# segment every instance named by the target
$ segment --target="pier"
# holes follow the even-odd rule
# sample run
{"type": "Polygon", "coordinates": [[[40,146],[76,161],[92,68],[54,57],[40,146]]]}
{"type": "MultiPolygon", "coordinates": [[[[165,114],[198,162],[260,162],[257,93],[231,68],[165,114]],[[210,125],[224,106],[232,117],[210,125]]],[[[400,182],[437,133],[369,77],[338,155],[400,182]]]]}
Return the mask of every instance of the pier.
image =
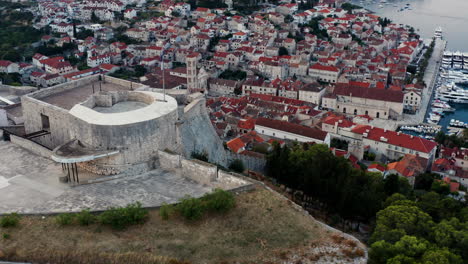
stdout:
{"type": "Polygon", "coordinates": [[[425,121],[424,119],[428,110],[430,107],[430,103],[433,96],[436,82],[439,76],[440,68],[442,64],[442,59],[443,55],[447,42],[444,40],[437,38],[435,41],[434,51],[429,61],[428,66],[426,69],[424,77],[424,82],[427,86],[425,91],[422,96],[421,107],[416,115],[416,120],[419,124],[425,121]]]}

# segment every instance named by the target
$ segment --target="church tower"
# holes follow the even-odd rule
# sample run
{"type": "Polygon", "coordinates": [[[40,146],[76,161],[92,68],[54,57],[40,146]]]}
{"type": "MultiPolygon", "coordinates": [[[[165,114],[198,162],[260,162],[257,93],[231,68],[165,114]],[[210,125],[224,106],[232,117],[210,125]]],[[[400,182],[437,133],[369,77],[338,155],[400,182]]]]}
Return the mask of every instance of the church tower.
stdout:
{"type": "Polygon", "coordinates": [[[189,93],[193,93],[199,91],[199,84],[197,76],[197,61],[200,54],[198,52],[194,52],[190,54],[189,54],[186,59],[187,69],[187,88],[189,93]]]}

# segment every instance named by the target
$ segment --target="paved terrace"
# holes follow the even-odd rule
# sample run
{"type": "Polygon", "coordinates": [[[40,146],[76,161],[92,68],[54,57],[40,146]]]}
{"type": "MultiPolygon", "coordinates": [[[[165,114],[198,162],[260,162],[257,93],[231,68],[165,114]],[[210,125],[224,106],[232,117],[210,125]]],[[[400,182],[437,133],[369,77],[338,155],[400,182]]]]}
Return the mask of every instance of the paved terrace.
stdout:
{"type": "Polygon", "coordinates": [[[186,195],[200,196],[212,189],[166,171],[156,170],[137,176],[119,178],[114,180],[104,182],[73,187],[63,183],[59,183],[58,177],[62,175],[61,166],[50,160],[38,156],[9,142],[0,141],[0,153],[9,153],[0,156],[0,214],[14,212],[39,214],[65,212],[76,212],[88,208],[92,210],[104,210],[113,206],[124,206],[130,203],[139,201],[145,206],[160,206],[163,202],[174,203],[186,195]]]}
{"type": "Polygon", "coordinates": [[[84,85],[71,89],[38,99],[40,100],[53,105],[69,110],[75,105],[82,102],[86,101],[93,93],[93,84],[94,86],[94,92],[103,91],[129,91],[129,88],[119,85],[113,83],[96,81],[92,84],[84,85]]]}

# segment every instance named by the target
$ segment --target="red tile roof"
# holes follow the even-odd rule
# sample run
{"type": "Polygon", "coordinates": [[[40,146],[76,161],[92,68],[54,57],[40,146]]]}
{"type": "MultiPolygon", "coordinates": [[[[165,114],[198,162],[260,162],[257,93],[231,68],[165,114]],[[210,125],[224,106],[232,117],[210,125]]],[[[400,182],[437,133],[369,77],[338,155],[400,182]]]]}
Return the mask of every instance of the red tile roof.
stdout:
{"type": "Polygon", "coordinates": [[[371,164],[368,168],[368,170],[372,169],[376,169],[382,172],[386,171],[385,170],[385,167],[379,164],[375,163],[373,164],[371,164]]]}
{"type": "Polygon", "coordinates": [[[254,129],[255,125],[255,120],[253,119],[241,119],[240,121],[239,119],[238,125],[237,123],[238,128],[250,130],[254,129]]]}
{"type": "Polygon", "coordinates": [[[371,99],[375,100],[386,101],[401,103],[403,102],[404,94],[400,91],[388,90],[365,88],[347,85],[343,84],[342,86],[337,84],[333,93],[337,95],[347,96],[351,96],[361,98],[371,99]]]}
{"type": "Polygon", "coordinates": [[[403,147],[409,149],[415,150],[421,152],[428,153],[437,147],[437,143],[432,141],[402,133],[369,126],[367,125],[358,125],[351,131],[358,134],[368,133],[366,138],[375,141],[380,141],[383,136],[387,141],[386,143],[397,146],[403,147]]]}
{"type": "Polygon", "coordinates": [[[285,121],[276,120],[265,118],[258,118],[256,122],[256,126],[262,126],[282,131],[288,132],[294,134],[303,136],[316,139],[323,141],[327,137],[327,132],[314,128],[309,127],[297,124],[295,124],[285,121]]]}
{"type": "Polygon", "coordinates": [[[403,176],[408,177],[414,177],[422,173],[424,173],[427,165],[428,160],[418,156],[417,155],[405,154],[405,155],[402,160],[388,164],[387,169],[389,171],[394,170],[396,171],[403,176]]]}
{"type": "Polygon", "coordinates": [[[325,65],[322,65],[318,63],[317,63],[313,65],[309,68],[312,69],[326,71],[339,72],[339,69],[337,67],[325,65]]]}

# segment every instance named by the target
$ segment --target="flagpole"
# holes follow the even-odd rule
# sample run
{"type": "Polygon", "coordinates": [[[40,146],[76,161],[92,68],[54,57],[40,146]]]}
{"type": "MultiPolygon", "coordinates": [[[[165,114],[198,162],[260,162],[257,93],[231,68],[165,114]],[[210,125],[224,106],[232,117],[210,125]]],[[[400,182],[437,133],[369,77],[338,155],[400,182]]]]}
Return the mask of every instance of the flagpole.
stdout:
{"type": "Polygon", "coordinates": [[[162,59],[162,67],[163,83],[163,101],[166,102],[165,97],[166,93],[165,92],[165,79],[164,66],[164,62],[162,59]]]}
{"type": "Polygon", "coordinates": [[[164,48],[161,54],[161,67],[163,82],[163,101],[166,102],[165,97],[166,96],[165,89],[165,81],[164,64],[164,48]]]}

